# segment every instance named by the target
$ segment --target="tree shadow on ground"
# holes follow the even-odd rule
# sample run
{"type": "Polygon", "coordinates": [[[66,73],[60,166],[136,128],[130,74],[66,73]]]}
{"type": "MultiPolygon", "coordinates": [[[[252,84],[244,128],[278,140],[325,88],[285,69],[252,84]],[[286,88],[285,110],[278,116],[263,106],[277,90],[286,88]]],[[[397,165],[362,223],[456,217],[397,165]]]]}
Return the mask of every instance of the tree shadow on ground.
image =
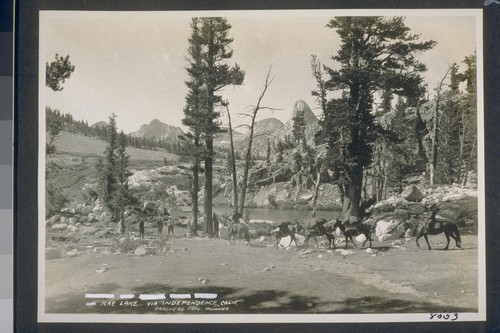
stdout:
{"type": "Polygon", "coordinates": [[[477,312],[478,308],[471,308],[446,305],[441,305],[429,302],[425,302],[413,301],[382,297],[366,296],[368,297],[348,298],[339,302],[333,302],[341,308],[333,312],[338,313],[408,313],[447,312],[477,312]]]}
{"type": "Polygon", "coordinates": [[[249,291],[244,289],[210,285],[198,286],[189,286],[173,288],[166,284],[146,284],[135,289],[135,293],[165,293],[180,294],[213,293],[218,295],[217,299],[220,301],[238,301],[236,305],[232,306],[224,313],[291,313],[314,312],[315,308],[324,305],[315,297],[307,297],[299,295],[294,295],[286,291],[266,290],[249,291]]]}
{"type": "MultiPolygon", "coordinates": [[[[93,301],[89,299],[86,299],[85,294],[72,292],[58,295],[54,297],[47,297],[45,301],[46,311],[48,313],[83,313],[94,312],[90,307],[85,304],[93,301]]],[[[103,283],[95,286],[91,286],[84,292],[89,294],[100,293],[111,293],[119,287],[119,285],[115,283],[103,283]]]]}
{"type": "MultiPolygon", "coordinates": [[[[115,293],[115,299],[86,299],[84,294],[74,293],[67,293],[46,298],[46,313],[89,313],[112,314],[131,314],[172,313],[204,314],[209,313],[264,313],[268,314],[283,313],[315,313],[319,307],[326,305],[316,298],[292,294],[286,291],[266,290],[250,291],[237,288],[210,285],[174,287],[167,284],[155,283],[149,283],[135,288],[129,292],[135,296],[127,300],[119,299],[120,295],[115,293]],[[182,301],[204,301],[206,300],[195,298],[195,294],[208,293],[217,294],[216,305],[213,305],[213,300],[208,299],[200,305],[198,311],[193,312],[188,309],[191,303],[182,301]],[[141,294],[165,294],[165,299],[159,300],[155,305],[149,304],[144,300],[139,299],[141,294]],[[162,301],[172,301],[169,294],[191,294],[191,299],[179,299],[177,304],[162,303],[162,301]],[[183,311],[175,310],[174,308],[184,307],[183,311]],[[121,306],[125,300],[128,305],[121,306]],[[226,308],[222,311],[216,311],[221,308],[226,308]],[[116,303],[111,304],[112,300],[116,303]]],[[[112,283],[90,288],[88,293],[111,293],[120,287],[112,283]]]]}
{"type": "Polygon", "coordinates": [[[258,290],[250,291],[245,289],[211,285],[174,287],[167,284],[151,283],[136,287],[128,293],[133,294],[133,298],[127,299],[120,299],[120,295],[114,291],[120,287],[112,282],[88,288],[87,293],[114,293],[115,298],[111,300],[85,298],[85,294],[73,293],[65,293],[46,299],[46,313],[73,313],[126,314],[171,314],[175,313],[198,314],[216,313],[247,314],[338,313],[350,314],[385,313],[478,312],[478,308],[472,308],[437,304],[430,302],[400,299],[387,297],[371,296],[348,298],[341,300],[326,300],[311,296],[297,295],[288,291],[278,290],[258,290]],[[140,294],[165,294],[165,298],[154,304],[140,299],[140,294]],[[179,303],[161,303],[167,301],[177,301],[171,298],[169,294],[189,294],[191,299],[178,299],[179,303]],[[195,294],[203,293],[218,294],[215,300],[195,298],[195,294]],[[188,307],[198,300],[197,310],[193,311],[188,307]],[[120,302],[129,302],[123,306],[120,302]]]}
{"type": "Polygon", "coordinates": [[[448,249],[442,248],[434,248],[434,247],[430,250],[433,251],[441,251],[445,252],[452,251],[464,251],[477,250],[477,248],[467,247],[458,248],[454,247],[448,249]]]}

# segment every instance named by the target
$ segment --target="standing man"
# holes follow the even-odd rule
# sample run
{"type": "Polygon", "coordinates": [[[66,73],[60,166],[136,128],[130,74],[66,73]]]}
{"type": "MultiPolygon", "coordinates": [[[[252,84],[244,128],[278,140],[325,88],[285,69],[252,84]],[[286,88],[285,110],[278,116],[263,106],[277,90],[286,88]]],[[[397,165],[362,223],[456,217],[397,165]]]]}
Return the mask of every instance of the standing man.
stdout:
{"type": "Polygon", "coordinates": [[[157,222],[158,236],[160,236],[161,238],[163,231],[163,221],[161,217],[157,217],[157,222]]]}
{"type": "Polygon", "coordinates": [[[140,219],[139,226],[140,238],[144,238],[144,230],[145,232],[144,225],[144,221],[142,217],[140,219]]]}
{"type": "Polygon", "coordinates": [[[170,235],[171,232],[172,234],[172,239],[174,236],[174,231],[175,221],[173,217],[172,217],[168,211],[166,211],[167,227],[167,237],[171,236],[170,235]]]}

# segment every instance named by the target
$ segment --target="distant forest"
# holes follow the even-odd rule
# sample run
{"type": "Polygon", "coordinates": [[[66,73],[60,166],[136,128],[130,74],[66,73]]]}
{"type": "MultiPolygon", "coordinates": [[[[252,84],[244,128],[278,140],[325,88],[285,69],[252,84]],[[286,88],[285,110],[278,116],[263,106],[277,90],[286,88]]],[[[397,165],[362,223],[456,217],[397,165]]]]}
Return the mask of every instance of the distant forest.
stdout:
{"type": "MultiPolygon", "coordinates": [[[[108,126],[104,124],[89,125],[87,120],[75,120],[71,114],[67,113],[61,113],[59,110],[46,107],[47,127],[56,127],[63,131],[75,134],[83,135],[89,137],[97,137],[104,140],[108,140],[108,126]]],[[[181,143],[160,138],[154,138],[137,137],[126,133],[127,146],[130,146],[142,149],[151,150],[164,150],[170,153],[181,155],[183,150],[181,143]]]]}

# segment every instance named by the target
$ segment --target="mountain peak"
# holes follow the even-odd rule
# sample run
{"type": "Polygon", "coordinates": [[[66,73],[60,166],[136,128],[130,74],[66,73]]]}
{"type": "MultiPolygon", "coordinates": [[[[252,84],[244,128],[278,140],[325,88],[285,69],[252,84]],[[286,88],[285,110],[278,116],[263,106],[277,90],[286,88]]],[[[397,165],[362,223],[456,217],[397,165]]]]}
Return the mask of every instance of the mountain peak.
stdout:
{"type": "Polygon", "coordinates": [[[145,124],[141,125],[140,130],[136,131],[129,134],[133,136],[138,137],[152,138],[155,137],[159,139],[161,138],[170,140],[177,141],[178,135],[184,134],[182,130],[178,127],[175,127],[164,123],[157,119],[152,119],[149,124],[145,124]]]}
{"type": "Polygon", "coordinates": [[[162,124],[167,125],[165,124],[158,119],[156,118],[152,120],[151,119],[150,125],[162,124]]]}
{"type": "Polygon", "coordinates": [[[294,104],[291,120],[298,113],[296,112],[302,111],[304,114],[304,116],[306,123],[317,122],[317,119],[315,115],[312,111],[308,104],[303,100],[299,98],[294,104]]]}
{"type": "Polygon", "coordinates": [[[266,118],[255,122],[255,133],[264,134],[272,134],[283,127],[285,125],[281,121],[275,118],[266,118]]]}
{"type": "Polygon", "coordinates": [[[91,125],[91,127],[103,128],[109,126],[107,125],[109,124],[104,121],[100,121],[98,122],[97,122],[91,125]]]}

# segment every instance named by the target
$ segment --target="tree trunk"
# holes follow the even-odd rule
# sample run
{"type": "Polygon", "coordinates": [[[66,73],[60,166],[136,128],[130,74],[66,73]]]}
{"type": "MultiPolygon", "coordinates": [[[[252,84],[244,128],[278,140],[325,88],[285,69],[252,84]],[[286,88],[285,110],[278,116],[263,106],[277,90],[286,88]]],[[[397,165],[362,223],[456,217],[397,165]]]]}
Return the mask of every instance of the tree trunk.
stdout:
{"type": "Polygon", "coordinates": [[[438,132],[437,128],[438,126],[438,111],[439,99],[436,100],[436,105],[434,113],[433,121],[433,125],[431,141],[432,142],[431,147],[431,158],[429,162],[430,178],[430,185],[434,185],[435,183],[435,171],[437,159],[437,146],[438,132]]]}
{"type": "Polygon", "coordinates": [[[226,105],[229,123],[230,145],[231,149],[232,165],[232,170],[233,192],[233,202],[234,210],[238,211],[238,194],[237,181],[236,166],[233,136],[231,118],[229,110],[229,109],[226,105]]]}
{"type": "Polygon", "coordinates": [[[243,216],[247,186],[249,169],[251,157],[251,152],[253,140],[255,121],[256,116],[259,110],[263,108],[274,110],[272,108],[266,107],[261,107],[261,102],[270,84],[272,83],[273,79],[270,80],[271,67],[269,69],[266,78],[263,91],[261,93],[251,115],[246,115],[251,117],[250,134],[247,151],[245,159],[245,163],[241,193],[239,209],[240,215],[243,216]]]}
{"type": "Polygon", "coordinates": [[[360,207],[362,187],[363,177],[363,171],[361,168],[358,170],[353,170],[351,180],[348,184],[345,185],[345,192],[344,197],[342,214],[345,219],[351,216],[360,217],[360,212],[359,207],[360,207]]]}
{"type": "Polygon", "coordinates": [[[344,205],[345,191],[344,186],[340,184],[338,184],[339,192],[342,206],[344,205]]]}
{"type": "Polygon", "coordinates": [[[313,201],[313,210],[312,217],[314,217],[316,216],[317,204],[317,200],[319,195],[319,191],[321,183],[320,184],[321,176],[321,166],[317,172],[315,186],[313,201]]]}
{"type": "Polygon", "coordinates": [[[464,166],[464,156],[465,152],[464,151],[465,143],[466,129],[467,127],[465,121],[465,112],[464,108],[462,108],[461,117],[461,127],[459,131],[460,142],[459,153],[458,165],[457,169],[458,177],[457,184],[461,184],[465,176],[462,170],[464,166]]]}
{"type": "Polygon", "coordinates": [[[192,201],[192,207],[193,221],[191,227],[191,233],[195,235],[197,235],[197,231],[198,227],[197,225],[199,209],[198,204],[199,182],[199,163],[196,159],[192,167],[193,174],[192,185],[192,195],[191,193],[192,201]]]}
{"type": "Polygon", "coordinates": [[[251,157],[251,151],[253,139],[253,134],[255,119],[256,112],[255,111],[252,121],[249,140],[248,145],[248,147],[245,159],[245,164],[243,176],[243,180],[242,184],[240,200],[239,209],[240,215],[243,216],[245,201],[247,187],[249,168],[251,157]]]}
{"type": "Polygon", "coordinates": [[[368,186],[367,182],[368,176],[369,174],[367,170],[364,173],[363,179],[362,196],[362,200],[365,201],[368,199],[367,186],[368,186]]]}
{"type": "Polygon", "coordinates": [[[372,191],[371,189],[372,197],[374,197],[378,202],[378,198],[377,193],[378,195],[377,186],[377,171],[375,165],[373,164],[372,166],[371,183],[372,181],[371,185],[372,191]]]}
{"type": "Polygon", "coordinates": [[[120,234],[124,234],[126,230],[126,228],[124,218],[123,210],[121,210],[119,214],[120,219],[119,217],[118,228],[118,233],[120,234]]]}
{"type": "Polygon", "coordinates": [[[433,125],[432,134],[431,141],[432,139],[431,152],[431,158],[429,162],[430,180],[430,185],[435,185],[435,177],[437,162],[437,154],[438,132],[438,125],[439,127],[438,121],[439,105],[442,95],[441,91],[443,83],[451,69],[449,66],[448,70],[438,85],[436,92],[436,101],[433,120],[433,125]]]}
{"type": "Polygon", "coordinates": [[[476,149],[476,143],[477,137],[476,135],[470,152],[469,159],[467,162],[467,165],[465,171],[463,183],[463,186],[466,186],[468,179],[468,173],[469,173],[473,157],[474,152],[476,149]]]}
{"type": "Polygon", "coordinates": [[[206,144],[208,155],[205,159],[205,171],[204,194],[204,211],[205,215],[204,222],[204,233],[210,237],[214,236],[213,235],[212,216],[212,191],[213,169],[213,156],[212,158],[213,150],[213,141],[212,137],[206,138],[206,144]]]}

